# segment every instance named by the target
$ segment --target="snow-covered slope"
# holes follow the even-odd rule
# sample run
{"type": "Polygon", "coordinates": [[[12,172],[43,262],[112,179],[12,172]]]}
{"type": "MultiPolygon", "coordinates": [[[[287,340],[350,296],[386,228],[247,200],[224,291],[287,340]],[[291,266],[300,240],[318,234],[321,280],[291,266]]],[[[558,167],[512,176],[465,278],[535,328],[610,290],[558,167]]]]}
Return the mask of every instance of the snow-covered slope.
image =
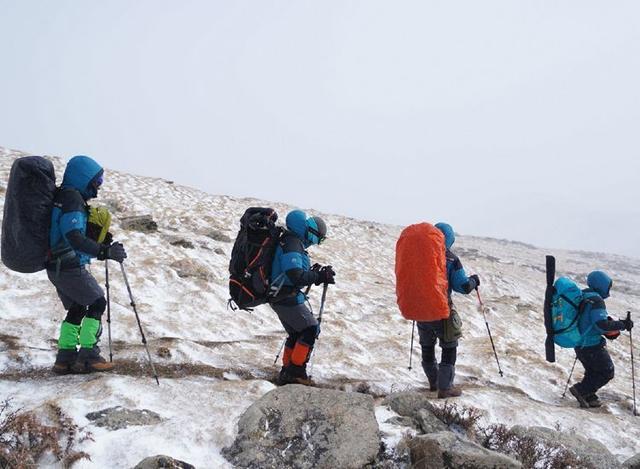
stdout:
{"type": "MultiPolygon", "coordinates": [[[[0,398],[12,396],[14,403],[29,410],[53,401],[94,435],[79,447],[91,455],[91,462],[81,460],[76,467],[130,467],[147,456],[164,453],[202,467],[226,467],[219,450],[232,442],[237,418],[249,404],[274,387],[270,381],[280,366],[272,364],[284,336],[276,315],[266,306],[249,313],[227,309],[227,266],[232,243],[213,239],[235,238],[239,217],[249,205],[270,205],[284,215],[291,207],[284,204],[212,195],[161,180],[108,171],[97,203],[109,206],[115,215],[114,235],[126,246],[129,256],[125,264],[160,377],[159,388],[149,376],[139,333],[120,274],[112,263],[111,282],[114,352],[119,368],[111,374],[57,377],[48,372],[55,356],[55,341],[64,312],[45,274],[21,275],[0,266],[0,398]],[[160,425],[111,431],[91,426],[85,414],[116,405],[154,410],[165,419],[160,425]],[[119,229],[119,217],[150,213],[159,225],[159,232],[149,234],[119,229]],[[193,243],[194,249],[169,244],[182,238],[193,243]],[[180,277],[184,270],[196,270],[199,277],[180,277]],[[156,355],[160,347],[169,349],[171,356],[156,355]]],[[[465,323],[465,336],[459,349],[458,378],[465,391],[459,402],[485,409],[487,421],[558,427],[598,439],[609,446],[621,460],[640,451],[638,419],[631,416],[632,394],[628,333],[610,345],[617,375],[601,394],[607,408],[597,411],[578,410],[573,399],[560,397],[574,356],[572,351],[558,350],[558,363],[545,363],[541,306],[544,288],[544,255],[550,252],[519,243],[460,235],[455,247],[469,273],[478,273],[482,280],[481,292],[490,311],[489,318],[505,377],[499,377],[476,297],[456,295],[455,301],[465,323]]],[[[320,385],[351,390],[363,381],[377,394],[426,386],[416,345],[413,371],[407,370],[411,324],[401,318],[395,302],[393,263],[395,242],[402,228],[323,214],[330,229],[327,243],[311,249],[312,261],[332,264],[337,272],[337,285],[329,290],[322,331],[313,362],[313,377],[320,385]]],[[[552,251],[558,258],[558,271],[582,280],[592,268],[609,271],[615,280],[613,296],[607,303],[614,316],[639,309],[640,261],[618,256],[580,252],[552,251]]],[[[3,201],[9,169],[19,152],[0,149],[0,205],[3,201]]],[[[95,261],[91,270],[100,282],[104,282],[104,263],[95,261]]],[[[64,160],[54,158],[59,179],[64,169],[64,160]]],[[[312,304],[319,304],[319,288],[312,291],[312,304]]],[[[106,332],[101,345],[106,352],[106,332]]]]}

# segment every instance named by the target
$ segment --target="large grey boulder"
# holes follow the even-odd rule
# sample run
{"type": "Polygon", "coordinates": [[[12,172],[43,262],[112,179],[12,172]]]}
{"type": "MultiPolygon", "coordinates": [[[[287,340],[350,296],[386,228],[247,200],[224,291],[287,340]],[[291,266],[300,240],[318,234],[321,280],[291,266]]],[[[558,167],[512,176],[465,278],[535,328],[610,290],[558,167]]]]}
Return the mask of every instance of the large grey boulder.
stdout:
{"type": "Polygon", "coordinates": [[[273,390],[251,405],[240,418],[238,424],[238,434],[233,445],[222,450],[223,455],[237,467],[250,468],[360,468],[374,461],[380,450],[380,442],[373,398],[368,395],[294,385],[288,385],[273,390]]]}
{"type": "Polygon", "coordinates": [[[469,468],[478,469],[517,469],[523,467],[518,461],[502,454],[485,449],[478,445],[460,437],[454,433],[449,431],[440,432],[417,436],[411,439],[408,443],[411,460],[411,467],[417,469],[469,468]]]}
{"type": "Polygon", "coordinates": [[[134,467],[134,469],[194,469],[196,468],[192,465],[183,461],[177,460],[168,456],[162,455],[155,456],[149,457],[143,460],[134,467]]]}
{"type": "Polygon", "coordinates": [[[444,431],[448,427],[433,414],[434,407],[424,393],[412,391],[393,393],[385,399],[384,404],[399,415],[411,419],[413,423],[411,426],[420,430],[424,433],[430,433],[444,431]]]}
{"type": "Polygon", "coordinates": [[[385,399],[384,404],[390,407],[393,411],[402,416],[411,417],[415,417],[422,408],[430,412],[433,410],[433,406],[427,396],[423,392],[409,391],[392,393],[385,399]]]}
{"type": "Polygon", "coordinates": [[[93,422],[93,424],[99,427],[104,427],[110,430],[117,430],[126,428],[131,426],[152,425],[162,422],[162,418],[156,413],[146,409],[139,410],[137,409],[128,409],[117,406],[90,413],[86,415],[87,419],[93,422]]]}
{"type": "Polygon", "coordinates": [[[588,439],[573,432],[562,433],[545,427],[533,427],[515,426],[511,428],[511,432],[520,437],[530,437],[549,446],[561,446],[574,453],[582,461],[599,469],[617,469],[621,467],[616,458],[602,443],[594,439],[588,439]]]}
{"type": "Polygon", "coordinates": [[[626,469],[640,469],[640,454],[638,454],[626,460],[623,464],[623,468],[626,469]]]}

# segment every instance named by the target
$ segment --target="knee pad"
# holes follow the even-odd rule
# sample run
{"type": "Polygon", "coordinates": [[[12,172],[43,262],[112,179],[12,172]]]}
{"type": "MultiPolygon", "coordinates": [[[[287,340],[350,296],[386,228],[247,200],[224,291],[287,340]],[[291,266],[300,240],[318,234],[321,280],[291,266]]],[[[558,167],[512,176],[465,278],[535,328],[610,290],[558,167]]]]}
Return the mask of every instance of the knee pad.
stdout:
{"type": "Polygon", "coordinates": [[[106,309],[107,303],[105,298],[101,297],[93,303],[88,307],[86,316],[93,319],[100,320],[102,315],[106,309]]]}
{"type": "Polygon", "coordinates": [[[69,308],[66,316],[65,321],[69,323],[77,326],[81,324],[81,322],[84,317],[86,313],[87,309],[86,307],[78,304],[76,304],[69,308]]]}

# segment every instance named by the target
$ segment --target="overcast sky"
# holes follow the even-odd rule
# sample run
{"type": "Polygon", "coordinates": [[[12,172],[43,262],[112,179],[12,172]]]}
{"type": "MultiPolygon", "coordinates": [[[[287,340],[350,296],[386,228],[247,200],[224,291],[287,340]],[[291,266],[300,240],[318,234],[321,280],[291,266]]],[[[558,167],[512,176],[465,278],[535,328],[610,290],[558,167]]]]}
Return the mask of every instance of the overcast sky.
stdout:
{"type": "Polygon", "coordinates": [[[640,1],[314,1],[62,1],[0,0],[0,145],[39,154],[93,156],[106,167],[138,174],[163,177],[217,194],[259,197],[361,218],[400,224],[446,220],[462,233],[507,238],[552,247],[616,252],[640,257],[640,1]]]}

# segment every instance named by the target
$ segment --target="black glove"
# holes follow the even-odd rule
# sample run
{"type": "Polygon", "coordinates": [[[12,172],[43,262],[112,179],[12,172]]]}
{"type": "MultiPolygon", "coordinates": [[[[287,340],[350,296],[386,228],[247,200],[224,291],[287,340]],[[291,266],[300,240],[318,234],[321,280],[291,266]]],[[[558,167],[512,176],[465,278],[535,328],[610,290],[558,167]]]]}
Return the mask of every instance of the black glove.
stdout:
{"type": "Polygon", "coordinates": [[[619,321],[623,323],[624,325],[624,330],[629,331],[631,331],[634,325],[634,324],[630,317],[630,315],[629,313],[626,319],[620,319],[619,321]]]}
{"type": "Polygon", "coordinates": [[[113,236],[111,232],[107,232],[103,241],[103,244],[110,245],[113,243],[113,236]]]}
{"type": "Polygon", "coordinates": [[[121,243],[116,242],[108,246],[107,245],[103,245],[98,256],[98,259],[101,260],[111,259],[116,261],[122,263],[127,257],[126,251],[121,243]]]}
{"type": "Polygon", "coordinates": [[[324,266],[319,270],[317,278],[314,285],[329,284],[335,284],[335,280],[334,278],[336,274],[331,266],[324,266]]]}
{"type": "Polygon", "coordinates": [[[315,263],[310,269],[311,271],[318,272],[320,271],[322,267],[321,264],[315,263]]]}
{"type": "Polygon", "coordinates": [[[474,289],[478,288],[480,285],[480,280],[477,274],[472,274],[474,275],[469,276],[469,279],[474,281],[476,285],[475,285],[474,289]]]}

